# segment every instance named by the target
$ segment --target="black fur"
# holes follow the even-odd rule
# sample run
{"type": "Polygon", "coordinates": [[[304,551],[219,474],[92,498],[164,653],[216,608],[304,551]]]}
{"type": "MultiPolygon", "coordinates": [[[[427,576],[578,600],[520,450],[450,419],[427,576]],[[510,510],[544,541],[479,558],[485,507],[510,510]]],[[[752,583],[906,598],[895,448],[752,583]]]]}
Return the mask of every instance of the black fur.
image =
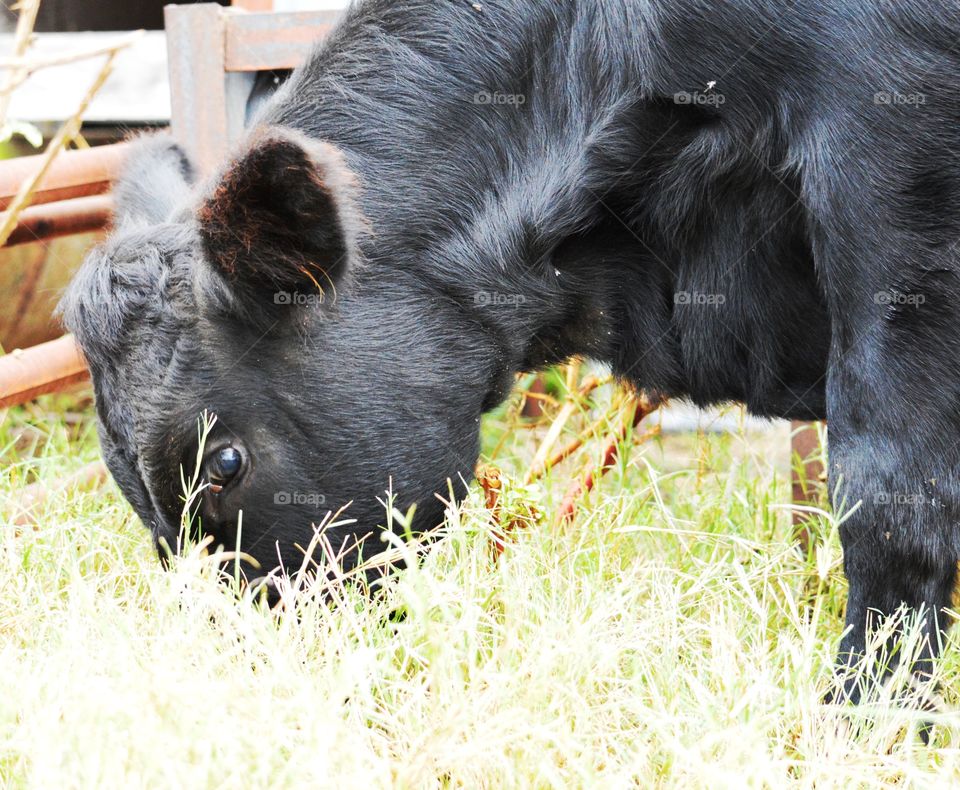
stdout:
{"type": "MultiPolygon", "coordinates": [[[[242,545],[266,567],[297,562],[319,512],[351,501],[357,523],[336,534],[343,541],[383,522],[381,496],[391,475],[402,504],[418,501],[420,527],[441,518],[434,494],[474,469],[480,413],[503,398],[514,373],[580,354],[608,362],[618,375],[642,388],[704,404],[736,399],[759,415],[830,419],[831,487],[861,507],[841,528],[850,594],[843,656],[863,651],[868,609],[925,608],[932,660],[955,582],[960,511],[960,279],[960,9],[953,0],[762,0],[708,3],[691,0],[486,0],[482,3],[380,0],[360,5],[261,111],[256,130],[195,212],[129,224],[89,260],[65,300],[66,323],[80,340],[94,372],[106,457],[123,490],[158,537],[172,539],[179,510],[179,465],[193,457],[197,415],[206,407],[221,418],[215,442],[239,444],[251,457],[240,483],[205,506],[203,527],[233,546],[238,509],[244,510],[242,545]],[[274,305],[276,288],[316,294],[303,262],[314,262],[338,289],[310,305],[274,305]],[[359,185],[352,196],[338,164],[331,182],[320,144],[337,149],[359,185]],[[275,504],[275,491],[321,493],[323,507],[275,504]],[[210,199],[231,211],[207,211],[210,199]]],[[[151,149],[126,180],[146,192],[183,181],[183,163],[151,149]]]]}

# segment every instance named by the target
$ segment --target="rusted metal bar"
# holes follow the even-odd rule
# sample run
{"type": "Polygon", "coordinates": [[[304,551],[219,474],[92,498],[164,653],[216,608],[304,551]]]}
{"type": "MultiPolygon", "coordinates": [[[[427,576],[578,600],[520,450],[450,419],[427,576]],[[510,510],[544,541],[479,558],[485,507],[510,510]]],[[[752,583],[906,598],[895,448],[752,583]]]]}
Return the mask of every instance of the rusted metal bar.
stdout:
{"type": "MultiPolygon", "coordinates": [[[[54,161],[47,175],[31,199],[31,204],[34,205],[104,193],[109,190],[110,184],[115,178],[129,149],[129,143],[118,143],[111,145],[61,153],[54,161]]],[[[23,181],[31,177],[41,165],[43,155],[37,155],[0,162],[0,211],[8,207],[23,181]]]]}
{"type": "Polygon", "coordinates": [[[90,376],[77,344],[71,335],[65,335],[57,339],[23,350],[16,350],[0,358],[0,409],[21,404],[43,394],[61,391],[72,385],[86,380],[90,376]]]}
{"type": "Polygon", "coordinates": [[[316,11],[312,12],[262,14],[224,14],[226,25],[225,57],[224,68],[232,72],[250,72],[280,69],[292,69],[301,64],[315,44],[329,34],[341,15],[340,11],[316,11]]]}
{"type": "Polygon", "coordinates": [[[113,198],[109,195],[95,195],[28,207],[23,210],[18,219],[18,224],[6,242],[7,247],[70,235],[100,230],[108,224],[113,211],[113,198]]]}

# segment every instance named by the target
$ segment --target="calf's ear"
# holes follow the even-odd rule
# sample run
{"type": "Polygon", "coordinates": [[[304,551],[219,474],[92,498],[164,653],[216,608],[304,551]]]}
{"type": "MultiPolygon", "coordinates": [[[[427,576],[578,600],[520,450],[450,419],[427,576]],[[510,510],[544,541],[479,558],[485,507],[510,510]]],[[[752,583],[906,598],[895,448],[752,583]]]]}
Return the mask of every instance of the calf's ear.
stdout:
{"type": "Polygon", "coordinates": [[[133,141],[113,188],[115,206],[114,223],[117,227],[156,225],[170,220],[175,211],[187,202],[194,177],[193,167],[184,151],[165,134],[145,135],[133,141]]]}
{"type": "Polygon", "coordinates": [[[354,209],[354,179],[337,148],[281,127],[262,128],[248,145],[227,166],[196,212],[205,256],[234,289],[240,290],[239,299],[278,304],[277,295],[295,291],[331,294],[355,257],[355,240],[361,223],[354,209]]]}

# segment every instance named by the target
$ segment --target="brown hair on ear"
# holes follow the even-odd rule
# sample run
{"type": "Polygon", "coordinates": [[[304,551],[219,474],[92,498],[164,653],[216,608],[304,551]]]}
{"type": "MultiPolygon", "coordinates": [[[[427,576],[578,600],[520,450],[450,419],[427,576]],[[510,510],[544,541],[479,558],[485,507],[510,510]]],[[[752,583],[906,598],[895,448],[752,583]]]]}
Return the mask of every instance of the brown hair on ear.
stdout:
{"type": "Polygon", "coordinates": [[[336,147],[281,127],[259,128],[244,150],[227,165],[211,194],[202,201],[197,214],[204,253],[212,264],[230,283],[247,291],[249,296],[266,296],[266,291],[293,291],[301,288],[329,292],[347,270],[354,255],[357,232],[361,224],[354,207],[355,180],[336,147]]]}

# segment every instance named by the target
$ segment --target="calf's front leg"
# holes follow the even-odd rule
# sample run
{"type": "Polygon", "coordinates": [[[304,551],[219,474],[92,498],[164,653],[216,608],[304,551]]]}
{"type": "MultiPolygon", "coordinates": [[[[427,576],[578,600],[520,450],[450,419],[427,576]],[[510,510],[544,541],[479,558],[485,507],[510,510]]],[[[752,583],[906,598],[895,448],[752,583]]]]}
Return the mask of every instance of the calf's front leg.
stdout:
{"type": "Polygon", "coordinates": [[[827,384],[831,491],[837,513],[857,505],[856,510],[841,524],[840,533],[849,588],[845,624],[838,662],[845,696],[856,703],[865,691],[883,682],[901,661],[903,626],[912,622],[919,626],[922,645],[910,669],[918,681],[928,681],[945,638],[949,618],[945,611],[950,603],[957,577],[957,526],[960,521],[960,367],[953,360],[952,351],[960,348],[960,317],[954,293],[960,294],[952,274],[926,283],[907,270],[888,287],[881,274],[849,282],[844,296],[847,312],[835,318],[834,339],[827,384]],[[895,614],[904,618],[886,644],[885,666],[874,661],[854,672],[866,653],[871,632],[895,614]]]}

